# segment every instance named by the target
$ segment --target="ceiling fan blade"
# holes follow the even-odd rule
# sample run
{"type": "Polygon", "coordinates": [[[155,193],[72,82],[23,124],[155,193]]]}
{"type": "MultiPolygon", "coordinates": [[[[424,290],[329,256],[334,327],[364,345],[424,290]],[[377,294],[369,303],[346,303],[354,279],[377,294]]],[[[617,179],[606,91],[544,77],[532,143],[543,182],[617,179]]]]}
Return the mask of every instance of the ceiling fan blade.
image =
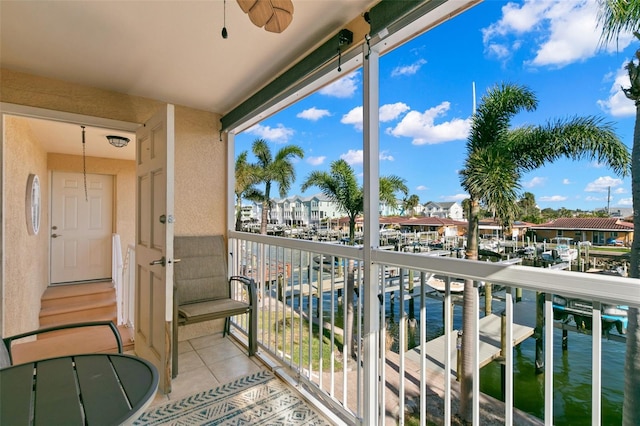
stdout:
{"type": "Polygon", "coordinates": [[[292,21],[293,17],[293,3],[289,0],[272,0],[273,10],[273,14],[269,20],[265,25],[265,30],[276,33],[281,33],[287,28],[292,21]]]}
{"type": "Polygon", "coordinates": [[[237,2],[243,11],[245,13],[249,13],[250,10],[258,0],[237,0],[237,2]]]}
{"type": "Polygon", "coordinates": [[[269,20],[273,14],[273,9],[269,0],[258,0],[251,9],[248,14],[250,19],[253,24],[259,27],[263,27],[269,20]]]}
{"type": "Polygon", "coordinates": [[[279,33],[285,30],[292,21],[293,9],[293,4],[291,0],[237,0],[238,4],[244,12],[248,14],[250,19],[253,24],[259,27],[264,27],[267,31],[279,33]]]}

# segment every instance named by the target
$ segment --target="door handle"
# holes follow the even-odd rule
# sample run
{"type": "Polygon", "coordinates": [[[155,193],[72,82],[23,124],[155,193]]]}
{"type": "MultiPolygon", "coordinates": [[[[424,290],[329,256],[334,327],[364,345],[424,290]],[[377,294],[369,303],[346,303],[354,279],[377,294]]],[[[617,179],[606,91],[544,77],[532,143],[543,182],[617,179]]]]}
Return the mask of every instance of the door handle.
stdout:
{"type": "Polygon", "coordinates": [[[50,236],[53,238],[61,237],[63,235],[55,234],[55,233],[50,236]]]}
{"type": "Polygon", "coordinates": [[[150,261],[150,265],[158,265],[158,264],[163,266],[163,268],[166,264],[166,260],[164,256],[161,259],[155,260],[151,262],[150,261]]]}
{"type": "Polygon", "coordinates": [[[168,263],[178,263],[182,260],[178,258],[178,259],[169,260],[168,263]]]}

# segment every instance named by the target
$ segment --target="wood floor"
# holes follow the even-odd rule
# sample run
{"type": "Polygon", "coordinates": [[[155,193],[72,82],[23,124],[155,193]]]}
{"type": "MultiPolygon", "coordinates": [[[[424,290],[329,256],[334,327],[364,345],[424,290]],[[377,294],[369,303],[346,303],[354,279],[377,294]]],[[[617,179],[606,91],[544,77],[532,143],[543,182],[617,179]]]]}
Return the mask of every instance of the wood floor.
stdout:
{"type": "MultiPolygon", "coordinates": [[[[50,286],[44,293],[41,300],[40,323],[40,328],[63,324],[93,321],[110,320],[117,324],[117,310],[115,289],[111,281],[93,283],[56,286],[50,286]]],[[[59,331],[52,333],[39,335],[36,341],[15,342],[12,351],[15,363],[72,353],[89,352],[115,352],[118,348],[112,332],[108,327],[92,327],[59,331]]],[[[133,351],[133,330],[127,326],[118,326],[122,338],[124,351],[133,351]]]]}

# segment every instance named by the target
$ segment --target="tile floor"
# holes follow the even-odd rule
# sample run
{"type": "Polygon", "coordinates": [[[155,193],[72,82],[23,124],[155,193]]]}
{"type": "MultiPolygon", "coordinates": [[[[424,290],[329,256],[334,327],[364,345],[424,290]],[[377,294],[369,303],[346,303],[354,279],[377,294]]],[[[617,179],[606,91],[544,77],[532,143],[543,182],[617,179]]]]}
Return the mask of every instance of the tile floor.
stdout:
{"type": "Polygon", "coordinates": [[[216,334],[179,342],[179,374],[172,382],[172,392],[167,395],[157,394],[151,406],[161,405],[169,401],[174,401],[185,397],[191,394],[206,390],[231,381],[249,374],[255,373],[267,368],[263,363],[254,357],[248,357],[246,350],[231,337],[223,337],[221,332],[216,334]]]}

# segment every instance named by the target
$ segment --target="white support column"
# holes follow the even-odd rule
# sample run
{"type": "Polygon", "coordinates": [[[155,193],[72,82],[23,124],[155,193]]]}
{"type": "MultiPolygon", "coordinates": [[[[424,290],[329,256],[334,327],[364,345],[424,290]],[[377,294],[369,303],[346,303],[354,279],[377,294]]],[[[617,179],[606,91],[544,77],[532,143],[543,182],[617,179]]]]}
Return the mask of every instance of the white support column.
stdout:
{"type": "Polygon", "coordinates": [[[601,378],[601,372],[602,337],[602,331],[601,312],[602,304],[599,302],[593,302],[592,323],[592,419],[591,424],[594,426],[600,426],[602,417],[601,408],[602,408],[601,399],[601,387],[602,383],[601,378]]]}
{"type": "Polygon", "coordinates": [[[552,426],[553,424],[553,380],[554,376],[553,371],[553,336],[554,332],[553,317],[552,294],[548,293],[545,293],[544,310],[544,333],[545,337],[544,341],[545,359],[545,388],[544,397],[544,419],[545,425],[552,426]]]}
{"type": "Polygon", "coordinates": [[[364,277],[364,291],[360,291],[360,296],[364,296],[364,325],[363,329],[364,345],[364,403],[362,417],[363,424],[369,426],[378,425],[381,417],[384,413],[379,404],[379,381],[378,361],[380,354],[379,338],[380,334],[378,288],[379,267],[371,263],[371,249],[379,247],[379,219],[378,215],[379,193],[379,166],[378,162],[379,144],[379,52],[373,48],[370,53],[366,42],[363,46],[363,55],[368,56],[364,61],[363,94],[363,155],[364,177],[363,181],[364,197],[364,233],[363,237],[364,277]]]}
{"type": "Polygon", "coordinates": [[[479,384],[480,380],[479,355],[479,344],[480,340],[479,335],[479,291],[478,282],[474,282],[473,294],[474,302],[474,315],[473,328],[472,332],[474,336],[473,352],[473,370],[472,374],[473,376],[472,395],[473,399],[472,416],[472,425],[480,425],[480,388],[479,384]]]}
{"type": "Polygon", "coordinates": [[[506,319],[505,342],[506,340],[504,357],[505,367],[504,373],[505,375],[504,387],[505,401],[505,425],[509,426],[513,425],[513,406],[514,402],[513,393],[513,326],[514,308],[512,295],[513,291],[513,287],[507,287],[505,298],[506,319]]]}

